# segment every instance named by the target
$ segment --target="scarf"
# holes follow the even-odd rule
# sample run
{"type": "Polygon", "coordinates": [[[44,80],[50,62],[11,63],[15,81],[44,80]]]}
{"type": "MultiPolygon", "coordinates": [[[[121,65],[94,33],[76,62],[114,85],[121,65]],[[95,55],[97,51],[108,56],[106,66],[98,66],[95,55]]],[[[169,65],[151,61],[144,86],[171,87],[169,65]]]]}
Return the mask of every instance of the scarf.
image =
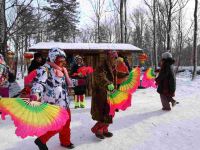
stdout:
{"type": "Polygon", "coordinates": [[[54,74],[55,72],[56,76],[61,77],[65,76],[66,77],[66,81],[69,87],[72,87],[72,82],[69,76],[67,69],[64,67],[60,67],[54,63],[50,62],[47,62],[47,64],[49,64],[53,69],[54,67],[54,74]]]}

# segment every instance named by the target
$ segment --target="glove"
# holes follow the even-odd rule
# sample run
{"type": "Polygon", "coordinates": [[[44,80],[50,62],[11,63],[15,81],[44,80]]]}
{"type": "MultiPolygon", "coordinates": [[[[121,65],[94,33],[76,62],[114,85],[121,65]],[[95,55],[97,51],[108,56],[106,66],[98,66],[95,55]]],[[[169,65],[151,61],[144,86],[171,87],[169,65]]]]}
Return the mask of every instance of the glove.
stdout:
{"type": "Polygon", "coordinates": [[[80,77],[83,77],[83,74],[82,73],[78,73],[79,78],[80,77]]]}
{"type": "Polygon", "coordinates": [[[30,95],[30,101],[38,101],[39,97],[39,96],[35,94],[31,94],[33,95],[30,95]]]}
{"type": "Polygon", "coordinates": [[[110,91],[114,90],[114,85],[113,84],[109,84],[108,87],[109,92],[110,91]]]}

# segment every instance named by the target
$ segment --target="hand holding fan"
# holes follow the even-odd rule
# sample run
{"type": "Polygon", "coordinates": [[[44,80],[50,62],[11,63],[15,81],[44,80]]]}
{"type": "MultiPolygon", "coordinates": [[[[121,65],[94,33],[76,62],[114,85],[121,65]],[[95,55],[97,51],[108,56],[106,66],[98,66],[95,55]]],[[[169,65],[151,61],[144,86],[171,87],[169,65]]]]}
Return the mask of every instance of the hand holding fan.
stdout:
{"type": "Polygon", "coordinates": [[[65,109],[58,106],[52,105],[46,103],[42,103],[34,101],[30,102],[26,100],[24,100],[20,98],[1,98],[0,101],[0,109],[2,113],[1,116],[3,120],[5,119],[5,115],[10,115],[16,127],[16,135],[22,137],[20,138],[24,138],[28,136],[40,136],[44,134],[49,131],[51,131],[58,130],[64,126],[66,122],[69,117],[67,112],[65,109]]]}

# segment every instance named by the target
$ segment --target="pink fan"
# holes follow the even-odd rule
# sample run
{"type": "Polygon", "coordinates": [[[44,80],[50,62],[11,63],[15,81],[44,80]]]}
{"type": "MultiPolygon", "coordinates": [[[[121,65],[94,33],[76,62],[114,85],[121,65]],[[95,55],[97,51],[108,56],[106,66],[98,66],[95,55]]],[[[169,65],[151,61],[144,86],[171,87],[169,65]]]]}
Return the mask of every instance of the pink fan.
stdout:
{"type": "Polygon", "coordinates": [[[154,70],[152,68],[148,68],[144,74],[143,77],[141,85],[146,88],[151,87],[156,88],[157,87],[155,83],[155,77],[156,77],[154,73],[154,70]]]}

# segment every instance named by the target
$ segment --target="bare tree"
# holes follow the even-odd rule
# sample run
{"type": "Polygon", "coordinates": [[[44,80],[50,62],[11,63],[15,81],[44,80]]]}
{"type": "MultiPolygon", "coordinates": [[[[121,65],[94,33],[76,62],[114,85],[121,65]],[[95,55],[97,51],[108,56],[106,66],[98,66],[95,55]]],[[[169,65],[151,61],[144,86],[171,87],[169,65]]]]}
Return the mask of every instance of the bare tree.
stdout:
{"type": "Polygon", "coordinates": [[[178,72],[181,61],[181,58],[183,46],[183,21],[182,17],[183,19],[182,11],[183,7],[182,9],[182,3],[183,5],[182,1],[180,2],[179,0],[179,5],[180,9],[178,13],[178,20],[177,24],[178,28],[178,33],[177,40],[178,38],[177,44],[178,50],[177,55],[178,55],[177,59],[176,63],[177,61],[177,67],[175,72],[177,73],[178,72]]]}
{"type": "Polygon", "coordinates": [[[130,16],[130,21],[133,22],[133,23],[135,27],[135,28],[132,34],[133,44],[139,47],[144,48],[143,46],[144,46],[143,38],[144,34],[144,29],[146,22],[144,15],[145,15],[144,10],[140,8],[136,9],[130,16]]]}
{"type": "Polygon", "coordinates": [[[124,20],[124,16],[123,18],[124,14],[124,1],[122,0],[120,0],[120,27],[121,39],[121,43],[124,43],[124,27],[123,29],[124,24],[123,26],[124,20]]]}
{"type": "Polygon", "coordinates": [[[99,43],[100,41],[101,43],[100,32],[100,23],[102,16],[103,13],[105,0],[94,0],[96,1],[92,0],[89,0],[90,3],[92,7],[96,17],[96,20],[92,20],[96,23],[97,27],[97,41],[96,40],[94,41],[99,43]]]}
{"type": "Polygon", "coordinates": [[[123,42],[127,43],[128,42],[127,39],[128,41],[127,37],[128,39],[127,34],[128,34],[127,27],[127,0],[124,0],[124,25],[125,23],[124,32],[124,39],[125,41],[123,42]]]}
{"type": "Polygon", "coordinates": [[[174,16],[178,11],[179,13],[179,10],[184,8],[188,3],[191,0],[161,0],[157,2],[159,9],[158,9],[160,14],[162,17],[162,22],[164,23],[166,30],[166,49],[171,51],[171,47],[172,43],[171,41],[172,37],[172,24],[174,20],[174,16]],[[182,3],[181,8],[179,4],[179,3],[182,3]]]}
{"type": "Polygon", "coordinates": [[[198,11],[198,0],[195,0],[195,4],[194,17],[194,37],[193,41],[194,39],[193,44],[193,68],[194,66],[192,76],[192,80],[196,77],[197,71],[197,39],[198,25],[198,21],[197,23],[198,19],[197,17],[198,11]]]}
{"type": "Polygon", "coordinates": [[[153,21],[153,47],[154,61],[154,65],[155,69],[157,69],[158,63],[157,53],[156,44],[156,8],[157,0],[153,0],[153,5],[151,5],[146,1],[148,0],[144,0],[145,3],[148,7],[149,8],[152,15],[153,21]]]}
{"type": "Polygon", "coordinates": [[[4,54],[3,55],[5,54],[6,40],[6,23],[5,8],[5,0],[0,0],[0,53],[4,54]]]}

